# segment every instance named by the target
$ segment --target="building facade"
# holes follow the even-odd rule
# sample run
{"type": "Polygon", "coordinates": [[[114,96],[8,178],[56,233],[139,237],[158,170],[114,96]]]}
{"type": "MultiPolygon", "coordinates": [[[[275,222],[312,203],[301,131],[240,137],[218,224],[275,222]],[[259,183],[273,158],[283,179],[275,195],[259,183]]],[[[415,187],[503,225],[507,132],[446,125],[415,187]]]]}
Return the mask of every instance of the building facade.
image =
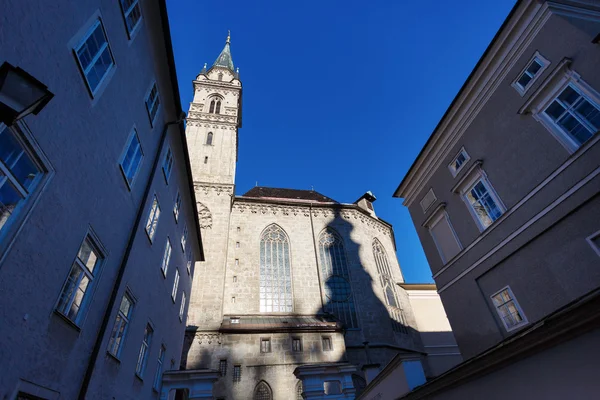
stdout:
{"type": "Polygon", "coordinates": [[[597,379],[591,379],[588,367],[598,374],[597,352],[588,345],[598,337],[598,311],[590,312],[600,287],[600,197],[600,134],[600,80],[597,72],[600,61],[600,5],[595,1],[522,1],[518,2],[475,68],[394,194],[403,199],[411,215],[426,254],[443,303],[462,354],[473,365],[489,365],[502,359],[507,368],[480,369],[489,375],[473,380],[475,372],[465,364],[443,378],[411,394],[411,398],[474,398],[476,392],[494,393],[489,398],[504,398],[519,392],[518,398],[588,398],[599,389],[597,379]],[[447,385],[465,381],[468,376],[471,382],[450,390],[447,385]],[[574,316],[579,316],[578,323],[558,327],[574,316]],[[556,379],[555,374],[563,374],[563,379],[556,379]]]}
{"type": "Polygon", "coordinates": [[[351,398],[366,385],[371,370],[377,372],[396,356],[418,361],[422,373],[432,376],[449,367],[436,364],[441,357],[429,359],[421,339],[407,290],[399,284],[404,282],[396,256],[392,226],[375,215],[373,194],[367,193],[353,203],[340,203],[315,191],[256,187],[241,196],[235,196],[235,173],[238,144],[238,130],[242,124],[242,83],[231,58],[230,37],[212,67],[203,69],[194,81],[194,97],[189,110],[186,129],[206,260],[195,265],[198,278],[193,284],[186,338],[181,365],[192,376],[194,371],[218,370],[213,392],[216,399],[286,399],[323,397],[323,392],[351,398]],[[304,389],[297,376],[313,377],[326,373],[346,376],[330,387],[323,384],[304,389]]]}
{"type": "Polygon", "coordinates": [[[38,115],[29,116],[9,126],[0,123],[0,335],[3,339],[0,345],[0,399],[132,399],[157,397],[163,371],[179,367],[195,262],[203,257],[190,165],[181,117],[181,110],[164,1],[109,1],[89,0],[76,2],[62,1],[34,4],[13,1],[3,2],[0,18],[0,62],[20,67],[48,86],[54,97],[38,115]]]}

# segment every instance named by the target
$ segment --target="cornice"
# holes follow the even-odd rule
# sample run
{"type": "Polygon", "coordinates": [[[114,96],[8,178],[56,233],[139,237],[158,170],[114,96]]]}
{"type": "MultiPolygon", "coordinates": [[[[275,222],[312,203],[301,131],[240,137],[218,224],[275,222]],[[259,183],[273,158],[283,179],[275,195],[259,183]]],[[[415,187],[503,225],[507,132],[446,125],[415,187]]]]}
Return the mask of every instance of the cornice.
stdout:
{"type": "Polygon", "coordinates": [[[536,1],[526,1],[515,10],[515,14],[510,18],[479,63],[434,131],[430,139],[421,152],[394,194],[395,197],[404,197],[404,206],[410,206],[423,188],[425,184],[440,167],[460,138],[507,75],[552,14],[548,3],[541,4],[536,1]]]}
{"type": "Polygon", "coordinates": [[[329,203],[325,204],[312,203],[297,204],[297,203],[281,201],[266,201],[259,199],[253,199],[238,197],[234,198],[233,210],[241,213],[278,215],[294,217],[309,217],[318,218],[322,217],[327,218],[338,217],[348,221],[355,221],[374,229],[388,236],[392,237],[392,229],[391,225],[384,221],[375,218],[367,214],[356,205],[350,204],[329,203]]]}
{"type": "Polygon", "coordinates": [[[218,196],[222,195],[226,195],[233,196],[234,190],[234,185],[223,184],[219,184],[203,182],[194,182],[194,189],[196,193],[202,192],[206,195],[213,193],[217,194],[218,196]]]}

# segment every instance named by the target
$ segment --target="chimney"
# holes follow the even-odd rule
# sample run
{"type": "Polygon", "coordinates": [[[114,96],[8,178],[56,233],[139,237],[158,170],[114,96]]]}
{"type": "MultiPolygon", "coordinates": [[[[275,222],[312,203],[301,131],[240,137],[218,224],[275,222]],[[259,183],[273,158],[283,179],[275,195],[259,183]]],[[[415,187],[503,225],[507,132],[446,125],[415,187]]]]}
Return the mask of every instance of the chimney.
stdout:
{"type": "Polygon", "coordinates": [[[368,212],[371,216],[376,217],[374,209],[372,204],[376,199],[376,198],[372,193],[371,191],[367,191],[366,193],[361,196],[358,200],[353,203],[356,204],[362,209],[368,212]]]}

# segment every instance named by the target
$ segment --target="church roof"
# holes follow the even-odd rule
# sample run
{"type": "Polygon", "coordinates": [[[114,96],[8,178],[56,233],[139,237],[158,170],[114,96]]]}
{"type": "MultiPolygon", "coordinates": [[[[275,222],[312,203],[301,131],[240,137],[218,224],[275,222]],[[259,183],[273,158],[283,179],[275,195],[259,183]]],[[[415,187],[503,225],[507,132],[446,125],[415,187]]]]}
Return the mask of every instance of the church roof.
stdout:
{"type": "Polygon", "coordinates": [[[243,195],[243,197],[260,198],[282,199],[299,200],[328,203],[336,203],[338,202],[313,190],[304,190],[280,188],[258,187],[258,186],[251,189],[243,195]]]}
{"type": "Polygon", "coordinates": [[[230,48],[230,35],[229,32],[226,41],[226,43],[223,49],[213,65],[213,66],[218,66],[227,68],[233,72],[234,70],[234,65],[232,59],[230,48]]]}

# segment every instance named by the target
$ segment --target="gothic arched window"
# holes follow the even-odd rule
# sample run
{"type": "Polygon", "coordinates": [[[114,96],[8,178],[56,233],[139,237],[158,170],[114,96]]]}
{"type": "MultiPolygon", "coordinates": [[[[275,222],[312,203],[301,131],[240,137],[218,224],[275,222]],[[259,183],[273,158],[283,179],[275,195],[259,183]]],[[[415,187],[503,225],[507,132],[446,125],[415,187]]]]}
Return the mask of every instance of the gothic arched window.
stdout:
{"type": "Polygon", "coordinates": [[[218,76],[218,80],[221,81],[222,81],[223,77],[223,73],[219,73],[218,76]]]}
{"type": "Polygon", "coordinates": [[[215,105],[215,100],[213,99],[210,104],[209,113],[214,113],[215,105]]]}
{"type": "Polygon", "coordinates": [[[210,131],[207,135],[206,144],[208,145],[212,145],[213,137],[213,133],[211,132],[210,131]]]}
{"type": "Polygon", "coordinates": [[[221,103],[220,99],[219,101],[217,101],[216,105],[216,109],[215,113],[218,114],[220,114],[221,103]]]}
{"type": "Polygon", "coordinates": [[[253,400],[272,400],[272,394],[271,390],[269,386],[265,381],[260,381],[255,388],[254,393],[253,400]]]}
{"type": "Polygon", "coordinates": [[[350,280],[345,252],[343,242],[340,236],[332,228],[328,228],[321,233],[319,240],[319,251],[321,268],[321,272],[324,284],[324,289],[326,296],[326,311],[330,312],[343,322],[347,328],[354,328],[358,327],[357,318],[350,284],[350,280]]]}
{"type": "Polygon", "coordinates": [[[374,239],[372,244],[374,257],[379,278],[385,297],[389,314],[392,321],[393,330],[397,332],[408,333],[402,309],[399,306],[395,285],[392,275],[391,270],[386,251],[381,243],[378,239],[374,239]]]}
{"type": "Polygon", "coordinates": [[[303,400],[303,395],[302,397],[303,389],[303,385],[302,381],[298,381],[297,385],[296,386],[296,400],[303,400]]]}
{"type": "Polygon", "coordinates": [[[290,259],[290,247],[288,237],[281,227],[273,223],[262,232],[260,243],[260,312],[292,312],[292,292],[290,259]]]}

